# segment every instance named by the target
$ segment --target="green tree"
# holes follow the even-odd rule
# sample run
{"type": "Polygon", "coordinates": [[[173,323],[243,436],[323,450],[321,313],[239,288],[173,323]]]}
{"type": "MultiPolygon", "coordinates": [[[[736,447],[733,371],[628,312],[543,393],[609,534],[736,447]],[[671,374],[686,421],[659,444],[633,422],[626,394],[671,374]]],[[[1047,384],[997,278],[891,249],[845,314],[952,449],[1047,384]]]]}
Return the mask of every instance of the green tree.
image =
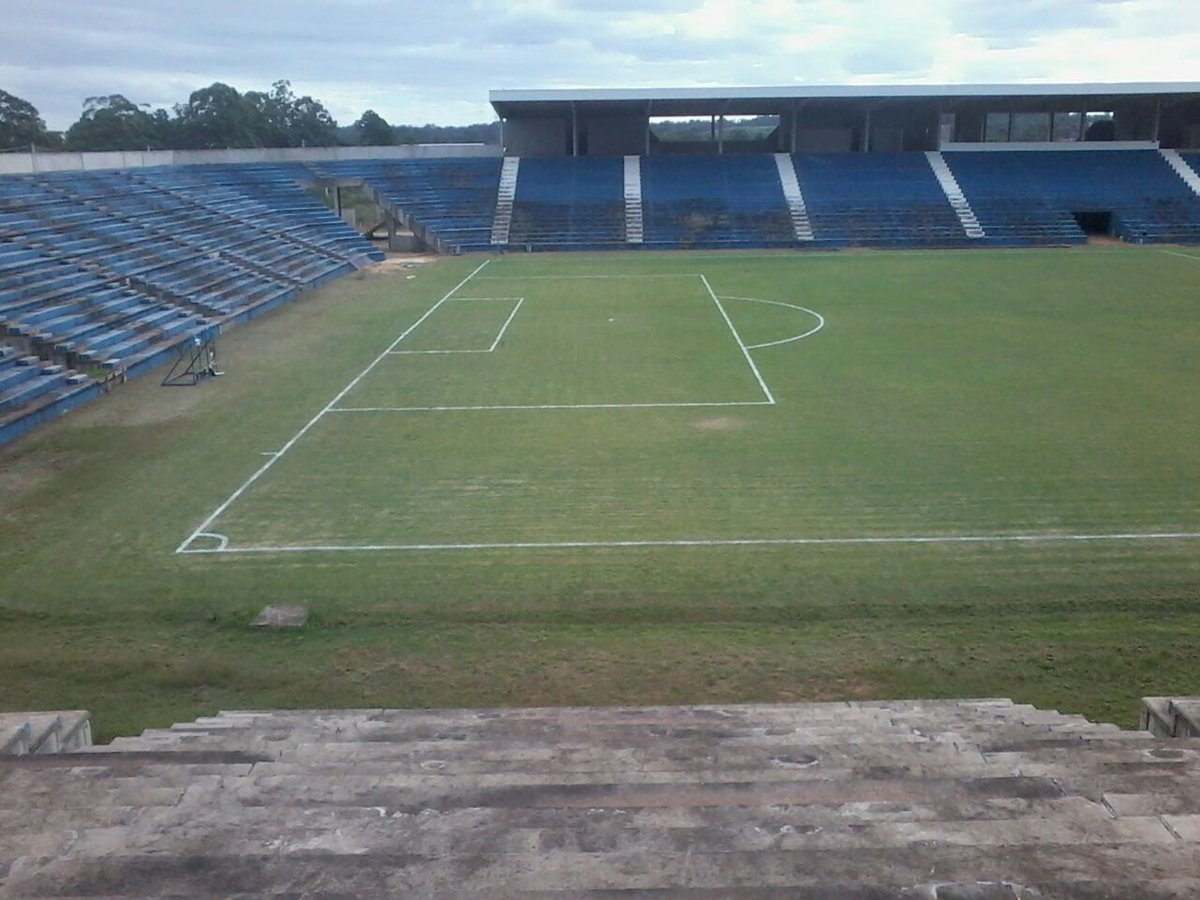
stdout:
{"type": "Polygon", "coordinates": [[[53,143],[44,123],[35,107],[26,101],[0,89],[0,149],[28,148],[32,145],[46,146],[53,143]]]}
{"type": "Polygon", "coordinates": [[[396,137],[391,125],[373,110],[366,110],[354,125],[359,145],[368,146],[387,146],[396,143],[396,137]]]}
{"type": "Polygon", "coordinates": [[[176,106],[174,145],[183,149],[251,148],[263,146],[261,112],[233,87],[219,82],[191,93],[187,103],[176,106]]]}
{"type": "Polygon", "coordinates": [[[256,129],[263,147],[326,146],[336,144],[336,124],[322,103],[309,96],[295,97],[288,80],[279,80],[274,83],[270,92],[248,92],[244,98],[256,117],[256,129]]]}
{"type": "Polygon", "coordinates": [[[166,119],[165,113],[160,115],[147,112],[142,105],[135,104],[121,94],[87,98],[82,116],[66,133],[66,147],[72,150],[129,150],[163,146],[164,141],[163,126],[166,119]]]}
{"type": "Polygon", "coordinates": [[[290,108],[289,123],[289,138],[292,146],[331,146],[336,144],[336,122],[320,101],[306,95],[295,99],[290,108]]]}

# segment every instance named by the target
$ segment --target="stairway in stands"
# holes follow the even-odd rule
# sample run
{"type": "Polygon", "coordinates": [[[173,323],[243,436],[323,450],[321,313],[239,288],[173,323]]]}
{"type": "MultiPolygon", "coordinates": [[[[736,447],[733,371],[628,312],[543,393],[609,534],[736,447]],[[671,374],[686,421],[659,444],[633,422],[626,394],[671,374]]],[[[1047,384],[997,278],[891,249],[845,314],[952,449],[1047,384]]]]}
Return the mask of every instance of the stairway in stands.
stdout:
{"type": "Polygon", "coordinates": [[[1160,149],[1159,153],[1194,193],[1200,197],[1200,174],[1195,170],[1182,158],[1177,150],[1171,149],[1160,149]]]}
{"type": "Polygon", "coordinates": [[[974,239],[986,238],[986,234],[954,176],[941,153],[936,151],[930,151],[925,154],[932,170],[960,222],[967,237],[974,239]]]}
{"type": "Polygon", "coordinates": [[[802,192],[791,156],[786,153],[776,153],[775,159],[780,179],[781,186],[790,214],[797,241],[814,241],[814,235],[802,192]]]}
{"type": "Polygon", "coordinates": [[[639,246],[644,240],[644,230],[640,158],[635,155],[626,155],[623,161],[625,217],[625,233],[626,243],[639,246]]]}
{"type": "Polygon", "coordinates": [[[553,897],[658,895],[676,897],[923,898],[927,900],[1025,900],[1074,897],[1140,900],[1200,897],[1200,752],[1194,742],[1162,739],[1004,700],[860,702],[745,706],[410,711],[368,710],[228,712],[73,754],[0,759],[0,897],[304,896],[309,897],[553,897]]]}
{"type": "Polygon", "coordinates": [[[495,246],[505,246],[509,243],[513,212],[513,205],[516,194],[520,164],[520,157],[508,156],[504,158],[501,170],[490,242],[495,246]]]}

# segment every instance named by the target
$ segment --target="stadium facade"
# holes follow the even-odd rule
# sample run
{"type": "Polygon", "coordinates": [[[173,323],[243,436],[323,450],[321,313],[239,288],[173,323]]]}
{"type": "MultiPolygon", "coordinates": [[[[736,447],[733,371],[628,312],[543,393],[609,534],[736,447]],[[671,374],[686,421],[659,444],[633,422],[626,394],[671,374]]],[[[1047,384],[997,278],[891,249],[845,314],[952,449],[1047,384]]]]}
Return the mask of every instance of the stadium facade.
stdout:
{"type": "Polygon", "coordinates": [[[712,123],[711,142],[716,152],[752,150],[795,153],[932,151],[958,144],[1149,142],[1172,149],[1200,147],[1200,83],[1122,84],[822,86],[811,87],[548,90],[499,90],[490,92],[491,103],[504,124],[505,152],[520,156],[650,154],[678,149],[655,138],[651,123],[658,117],[708,118],[712,123]],[[726,118],[764,116],[776,118],[778,127],[751,145],[736,143],[727,148],[723,135],[726,118]]]}

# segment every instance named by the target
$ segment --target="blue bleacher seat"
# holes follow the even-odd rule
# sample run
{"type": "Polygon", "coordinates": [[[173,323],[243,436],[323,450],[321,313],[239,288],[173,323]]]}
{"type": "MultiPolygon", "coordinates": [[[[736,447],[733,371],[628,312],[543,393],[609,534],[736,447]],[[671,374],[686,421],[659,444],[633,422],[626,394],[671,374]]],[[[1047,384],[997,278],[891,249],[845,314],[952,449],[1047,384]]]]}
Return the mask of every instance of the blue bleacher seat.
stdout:
{"type": "Polygon", "coordinates": [[[795,235],[773,157],[766,154],[730,154],[697,156],[648,156],[641,159],[645,246],[707,248],[795,246],[795,235]]]}
{"type": "Polygon", "coordinates": [[[1200,241],[1200,201],[1156,150],[1110,150],[1090,148],[1074,150],[989,151],[945,153],[945,157],[990,240],[1022,244],[1066,244],[1083,242],[1086,238],[1073,213],[1111,212],[1115,235],[1132,242],[1200,241]]]}
{"type": "Polygon", "coordinates": [[[966,245],[968,238],[924,155],[919,153],[845,153],[841,154],[796,154],[793,160],[818,245],[885,247],[949,246],[966,245]]]}
{"type": "Polygon", "coordinates": [[[533,250],[585,250],[623,247],[625,243],[624,176],[622,157],[561,157],[521,159],[514,204],[509,244],[533,250]]]}

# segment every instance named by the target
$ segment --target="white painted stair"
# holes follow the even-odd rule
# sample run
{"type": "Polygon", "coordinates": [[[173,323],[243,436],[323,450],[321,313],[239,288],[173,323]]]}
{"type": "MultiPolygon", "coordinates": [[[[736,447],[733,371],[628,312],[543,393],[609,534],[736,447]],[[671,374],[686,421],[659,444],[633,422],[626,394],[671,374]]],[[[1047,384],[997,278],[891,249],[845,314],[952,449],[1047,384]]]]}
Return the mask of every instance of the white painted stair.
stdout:
{"type": "Polygon", "coordinates": [[[644,240],[644,228],[640,166],[640,156],[628,155],[624,157],[624,191],[626,235],[626,244],[642,244],[644,240]]]}
{"type": "Polygon", "coordinates": [[[986,237],[986,232],[980,224],[956,179],[940,151],[927,151],[926,157],[947,199],[959,220],[967,237],[977,239],[986,237]]]}
{"type": "Polygon", "coordinates": [[[1191,189],[1196,194],[1200,197],[1200,177],[1174,149],[1160,149],[1160,154],[1191,189]]]}
{"type": "Polygon", "coordinates": [[[492,228],[491,241],[492,245],[507,245],[509,241],[515,196],[519,171],[519,157],[505,157],[503,163],[500,177],[496,208],[492,228]]]}
{"type": "Polygon", "coordinates": [[[796,240],[801,241],[813,241],[815,237],[801,188],[796,174],[792,157],[786,153],[776,153],[775,160],[782,189],[790,214],[796,240]]]}

